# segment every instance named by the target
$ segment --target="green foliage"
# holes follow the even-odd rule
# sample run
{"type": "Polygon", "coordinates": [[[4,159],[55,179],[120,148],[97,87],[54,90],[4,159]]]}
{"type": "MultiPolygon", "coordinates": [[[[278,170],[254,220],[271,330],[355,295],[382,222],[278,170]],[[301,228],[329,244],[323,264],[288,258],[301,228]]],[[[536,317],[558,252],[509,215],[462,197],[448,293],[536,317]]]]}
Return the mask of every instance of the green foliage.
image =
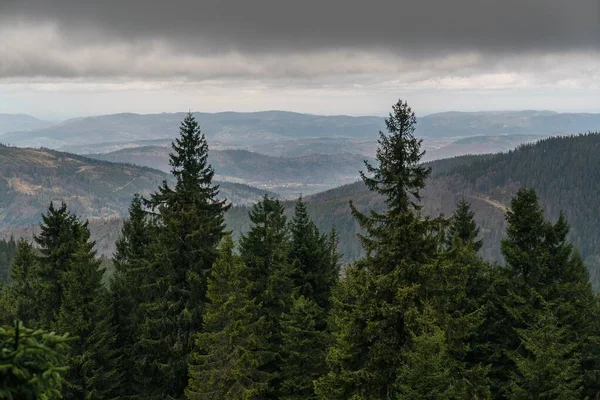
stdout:
{"type": "Polygon", "coordinates": [[[410,324],[411,346],[406,355],[404,364],[400,367],[397,380],[399,391],[398,399],[457,399],[480,399],[491,398],[486,383],[487,368],[480,366],[468,369],[452,354],[452,347],[448,345],[450,335],[440,327],[443,323],[437,320],[438,311],[430,305],[426,304],[420,312],[413,308],[407,315],[407,319],[415,319],[410,324]]]}
{"type": "Polygon", "coordinates": [[[290,237],[290,247],[289,258],[293,265],[293,285],[299,295],[314,300],[318,306],[327,310],[329,309],[329,299],[331,295],[331,289],[337,280],[339,272],[339,259],[336,252],[337,244],[334,230],[331,238],[321,233],[309,216],[305,204],[300,197],[296,203],[294,215],[289,225],[290,237]]]}
{"type": "MultiPolygon", "coordinates": [[[[597,318],[597,305],[589,281],[589,277],[581,259],[567,240],[568,226],[562,215],[554,225],[546,220],[535,191],[528,189],[521,189],[512,201],[507,217],[508,226],[506,239],[501,244],[507,267],[499,270],[491,284],[489,298],[489,311],[486,324],[486,335],[483,339],[487,344],[484,353],[492,367],[490,376],[494,393],[500,398],[509,398],[512,385],[511,379],[523,365],[514,361],[531,358],[528,341],[534,340],[536,333],[527,331],[532,325],[532,321],[540,320],[540,313],[546,316],[548,307],[552,312],[551,317],[556,319],[556,328],[569,333],[570,341],[569,346],[573,346],[571,357],[586,357],[587,368],[597,370],[597,365],[585,353],[589,352],[589,343],[594,342],[599,334],[591,322],[597,318]]],[[[592,395],[598,392],[597,378],[586,381],[584,390],[592,395]]],[[[584,377],[588,374],[579,366],[578,377],[584,377]]],[[[553,329],[549,322],[544,324],[549,332],[553,329]]],[[[573,360],[565,360],[570,365],[573,360]]]]}
{"type": "Polygon", "coordinates": [[[201,328],[206,292],[206,278],[217,256],[217,247],[225,231],[223,214],[229,207],[224,200],[217,200],[219,188],[211,183],[215,172],[207,162],[208,148],[206,140],[193,116],[189,113],[180,125],[180,136],[172,144],[173,152],[170,156],[171,171],[176,181],[173,188],[165,181],[146,203],[157,213],[154,217],[158,228],[156,237],[157,243],[153,246],[149,260],[151,266],[148,273],[149,286],[145,289],[150,296],[145,300],[139,338],[137,345],[142,356],[139,360],[142,394],[148,398],[181,398],[188,383],[188,359],[193,348],[196,334],[201,328]]]}
{"type": "Polygon", "coordinates": [[[39,265],[37,256],[31,244],[24,240],[19,240],[17,247],[17,252],[13,262],[11,274],[11,285],[7,290],[7,294],[14,307],[14,313],[13,318],[21,321],[27,325],[34,324],[38,321],[40,317],[37,312],[39,311],[36,299],[36,295],[40,293],[39,270],[39,265]]]}
{"type": "Polygon", "coordinates": [[[272,375],[264,370],[265,365],[275,357],[269,349],[269,332],[266,317],[260,315],[260,304],[251,296],[252,284],[248,269],[239,256],[234,254],[233,242],[230,236],[226,236],[220,248],[220,254],[212,269],[208,282],[207,297],[209,301],[204,318],[204,328],[196,340],[197,347],[190,366],[190,381],[186,393],[187,399],[261,399],[267,391],[272,375]]]}
{"type": "Polygon", "coordinates": [[[102,282],[104,270],[100,268],[100,261],[95,258],[94,243],[89,241],[89,233],[85,228],[81,233],[79,248],[72,254],[67,268],[61,275],[61,303],[55,323],[58,331],[69,332],[77,338],[72,344],[72,348],[67,357],[69,367],[64,392],[66,398],[102,399],[111,397],[114,393],[115,387],[119,382],[116,375],[116,357],[113,349],[114,331],[112,324],[108,293],[102,282]]]}
{"type": "Polygon", "coordinates": [[[508,390],[510,399],[520,400],[539,399],[575,399],[582,398],[582,377],[580,373],[580,360],[576,351],[577,345],[569,335],[569,328],[560,325],[557,319],[548,308],[540,311],[527,328],[517,330],[524,351],[514,351],[510,355],[514,362],[516,367],[510,380],[508,390]]]}
{"type": "Polygon", "coordinates": [[[282,341],[281,354],[282,358],[281,381],[281,399],[289,400],[317,399],[314,389],[314,382],[326,373],[327,369],[325,358],[326,350],[330,337],[328,332],[322,329],[318,325],[322,319],[323,310],[312,299],[299,296],[294,299],[290,311],[281,317],[282,341]]]}
{"type": "Polygon", "coordinates": [[[418,202],[429,169],[418,164],[421,158],[420,141],[413,136],[417,118],[405,102],[399,101],[386,121],[389,135],[381,133],[377,154],[378,168],[366,163],[367,173],[361,175],[367,187],[383,196],[388,207],[385,213],[372,212],[368,215],[361,213],[351,204],[353,214],[367,234],[360,237],[367,256],[347,270],[345,279],[335,297],[332,315],[335,339],[328,355],[329,373],[316,385],[320,398],[358,399],[389,398],[398,395],[397,379],[400,367],[405,363],[405,354],[410,348],[410,328],[407,324],[406,313],[423,305],[426,283],[420,271],[423,266],[433,261],[437,251],[438,222],[422,219],[418,202]]]}
{"type": "Polygon", "coordinates": [[[459,244],[471,246],[475,252],[479,251],[483,245],[483,240],[477,240],[479,233],[479,228],[478,228],[474,218],[475,214],[471,211],[470,204],[463,198],[458,202],[456,209],[449,222],[450,222],[446,238],[446,243],[449,248],[451,248],[457,240],[459,244]]]}
{"type": "Polygon", "coordinates": [[[66,204],[62,203],[59,209],[54,207],[53,203],[51,202],[46,215],[42,215],[41,233],[34,238],[40,250],[41,255],[38,260],[39,266],[39,291],[37,297],[37,311],[40,316],[38,323],[42,326],[48,327],[52,325],[56,317],[56,313],[60,308],[62,301],[64,286],[62,282],[63,276],[72,264],[73,255],[86,243],[89,237],[87,222],[83,223],[73,214],[68,211],[66,204]]]}
{"type": "Polygon", "coordinates": [[[17,244],[12,236],[9,240],[0,240],[0,281],[7,282],[9,280],[12,262],[17,252],[17,244]]]}
{"type": "Polygon", "coordinates": [[[267,325],[265,331],[268,336],[269,349],[274,355],[273,360],[263,369],[273,375],[267,398],[278,398],[278,391],[280,387],[281,355],[281,328],[280,323],[281,315],[289,310],[293,289],[292,266],[289,260],[289,254],[290,248],[288,227],[283,206],[279,200],[266,196],[253,207],[250,216],[252,223],[249,232],[241,237],[240,244],[241,256],[248,269],[253,284],[250,295],[261,305],[259,316],[264,317],[267,325]]]}
{"type": "Polygon", "coordinates": [[[124,222],[120,238],[116,244],[117,250],[113,257],[115,272],[110,283],[112,314],[113,324],[115,328],[115,338],[113,346],[119,354],[118,367],[120,381],[117,385],[117,397],[123,399],[133,398],[136,392],[135,385],[136,374],[135,353],[135,345],[139,335],[139,324],[142,319],[142,311],[141,306],[145,300],[146,288],[148,284],[150,243],[152,239],[153,228],[147,220],[141,197],[135,194],[129,209],[129,218],[124,222]]]}
{"type": "Polygon", "coordinates": [[[63,383],[63,377],[67,369],[65,361],[65,355],[69,349],[67,335],[58,335],[41,330],[34,330],[24,327],[20,321],[13,326],[0,326],[0,398],[10,400],[47,400],[61,398],[61,387],[63,383]]]}

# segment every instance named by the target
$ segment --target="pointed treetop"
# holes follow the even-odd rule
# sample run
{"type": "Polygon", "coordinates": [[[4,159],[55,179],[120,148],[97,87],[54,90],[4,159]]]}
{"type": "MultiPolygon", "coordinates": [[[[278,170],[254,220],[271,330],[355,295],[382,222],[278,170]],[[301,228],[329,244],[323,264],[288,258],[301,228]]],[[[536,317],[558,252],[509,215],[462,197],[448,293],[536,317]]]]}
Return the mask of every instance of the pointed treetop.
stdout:
{"type": "Polygon", "coordinates": [[[197,186],[205,186],[211,184],[214,173],[212,166],[208,164],[208,145],[204,134],[202,133],[199,125],[192,114],[188,113],[180,126],[180,135],[172,144],[173,151],[170,155],[169,163],[171,167],[171,172],[177,180],[177,185],[186,188],[193,188],[197,186]]]}
{"type": "Polygon", "coordinates": [[[474,213],[471,209],[471,205],[463,198],[458,203],[455,211],[450,219],[450,224],[447,237],[447,246],[450,248],[457,244],[464,246],[470,246],[476,252],[480,250],[483,244],[483,240],[477,240],[480,230],[474,219],[474,213]]]}
{"type": "Polygon", "coordinates": [[[385,120],[388,134],[379,133],[379,145],[376,156],[379,166],[374,166],[365,160],[366,172],[361,171],[361,177],[370,190],[375,191],[386,197],[386,201],[391,211],[406,211],[411,207],[418,209],[419,207],[414,200],[420,201],[420,190],[425,186],[425,179],[430,175],[430,168],[419,165],[424,153],[421,149],[422,140],[415,138],[414,133],[417,121],[414,113],[407,103],[399,100],[392,108],[389,118],[385,120]]]}

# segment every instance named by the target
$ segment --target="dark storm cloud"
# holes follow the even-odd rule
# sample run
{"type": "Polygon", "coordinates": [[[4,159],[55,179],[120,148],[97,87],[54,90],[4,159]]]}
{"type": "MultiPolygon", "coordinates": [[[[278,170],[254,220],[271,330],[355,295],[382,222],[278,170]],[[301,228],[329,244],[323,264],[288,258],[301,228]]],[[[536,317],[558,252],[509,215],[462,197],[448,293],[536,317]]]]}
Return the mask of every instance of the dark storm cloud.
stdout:
{"type": "Polygon", "coordinates": [[[248,52],[277,53],[314,51],[344,48],[369,50],[373,48],[416,56],[435,52],[476,51],[485,53],[556,52],[580,50],[600,51],[600,0],[308,0],[298,1],[276,0],[225,0],[203,1],[181,0],[158,1],[138,0],[0,0],[0,20],[27,23],[54,22],[64,36],[73,41],[119,40],[129,42],[157,39],[167,41],[174,48],[248,52]]]}

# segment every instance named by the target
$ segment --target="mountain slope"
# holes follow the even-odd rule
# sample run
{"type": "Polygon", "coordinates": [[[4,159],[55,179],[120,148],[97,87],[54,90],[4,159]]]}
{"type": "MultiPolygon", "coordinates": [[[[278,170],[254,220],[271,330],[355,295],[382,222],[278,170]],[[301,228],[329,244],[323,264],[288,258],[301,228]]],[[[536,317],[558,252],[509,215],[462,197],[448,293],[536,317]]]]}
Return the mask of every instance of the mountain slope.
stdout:
{"type": "MultiPolygon", "coordinates": [[[[511,198],[521,186],[534,188],[539,194],[548,218],[555,221],[562,209],[571,225],[571,238],[579,249],[588,266],[595,289],[600,288],[600,134],[577,135],[579,136],[549,138],[534,144],[529,144],[507,153],[483,156],[465,156],[431,163],[434,171],[423,192],[423,210],[427,215],[451,214],[458,200],[463,196],[472,203],[485,245],[481,253],[487,258],[500,261],[499,242],[505,231],[504,215],[511,198]]],[[[333,224],[340,233],[342,245],[341,249],[348,261],[361,255],[361,249],[355,234],[360,230],[349,212],[348,201],[352,200],[361,211],[385,209],[385,205],[382,198],[368,191],[361,181],[315,195],[307,197],[309,211],[321,229],[329,230],[333,224]]],[[[228,222],[234,230],[243,231],[247,228],[246,209],[239,207],[230,212],[228,222]]],[[[293,206],[291,202],[286,205],[290,213],[293,206]]]]}
{"type": "MultiPolygon", "coordinates": [[[[314,193],[354,181],[359,178],[358,171],[362,168],[365,157],[361,155],[344,153],[327,155],[317,154],[289,158],[279,157],[273,157],[243,150],[212,150],[209,154],[209,161],[215,169],[217,179],[228,181],[246,183],[253,186],[269,188],[281,194],[292,193],[296,195],[300,193],[314,193]]],[[[124,149],[104,154],[89,154],[91,158],[115,162],[128,162],[133,164],[155,168],[165,171],[169,171],[169,147],[153,146],[140,147],[124,149]]]]}
{"type": "Polygon", "coordinates": [[[28,131],[45,128],[51,126],[52,123],[45,121],[43,121],[29,115],[23,114],[0,114],[0,134],[17,131],[28,131]]]}
{"type": "MultiPolygon", "coordinates": [[[[146,195],[155,190],[162,181],[170,178],[167,174],[149,168],[90,159],[82,156],[43,149],[19,148],[0,146],[0,228],[28,225],[38,223],[42,211],[46,209],[51,201],[65,201],[71,210],[84,218],[101,219],[125,216],[134,192],[146,195]]],[[[266,190],[261,190],[244,185],[222,183],[222,195],[236,204],[246,204],[254,201],[264,194],[266,190]]]]}

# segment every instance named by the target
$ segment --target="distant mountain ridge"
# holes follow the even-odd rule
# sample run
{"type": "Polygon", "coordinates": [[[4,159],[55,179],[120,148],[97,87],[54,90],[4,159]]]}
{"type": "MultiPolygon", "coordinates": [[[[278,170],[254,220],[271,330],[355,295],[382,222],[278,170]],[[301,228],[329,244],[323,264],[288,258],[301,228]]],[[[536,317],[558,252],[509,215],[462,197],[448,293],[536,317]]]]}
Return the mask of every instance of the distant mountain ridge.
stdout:
{"type": "MultiPolygon", "coordinates": [[[[243,150],[210,150],[209,155],[209,161],[215,170],[217,179],[235,182],[240,182],[259,187],[266,187],[283,195],[290,192],[293,196],[301,193],[308,194],[321,191],[347,183],[354,182],[359,176],[358,171],[363,168],[366,157],[361,155],[345,153],[333,154],[315,154],[298,157],[275,157],[243,150]]],[[[92,154],[86,155],[92,158],[114,162],[126,162],[138,165],[152,167],[166,172],[170,171],[169,160],[170,147],[156,146],[145,146],[133,148],[127,148],[112,152],[101,154],[92,154]]]]}
{"type": "MultiPolygon", "coordinates": [[[[372,116],[324,116],[281,111],[265,111],[250,113],[227,112],[217,113],[194,113],[210,142],[242,147],[259,144],[269,144],[292,139],[297,140],[310,138],[331,137],[375,140],[379,131],[385,129],[384,118],[372,116]]],[[[448,112],[433,114],[419,118],[416,134],[421,137],[438,138],[519,134],[550,135],[600,130],[600,114],[570,113],[559,113],[547,111],[498,111],[494,112],[448,112]]],[[[168,139],[176,136],[178,126],[185,113],[140,114],[122,113],[69,120],[57,125],[36,130],[5,133],[0,139],[3,143],[21,146],[42,146],[52,148],[108,142],[127,142],[139,140],[168,139]]]]}
{"type": "MultiPolygon", "coordinates": [[[[329,136],[360,137],[384,128],[383,118],[373,117],[321,116],[279,111],[265,111],[250,113],[223,112],[219,113],[194,113],[208,139],[228,143],[244,141],[269,141],[277,139],[329,136]]],[[[44,146],[54,148],[66,145],[119,141],[144,140],[176,137],[179,124],[186,113],[139,114],[123,113],[110,115],[81,118],[66,121],[60,125],[28,132],[14,132],[3,135],[0,139],[6,143],[22,146],[44,146]]]]}
{"type": "Polygon", "coordinates": [[[46,121],[41,120],[29,115],[25,114],[0,114],[0,134],[16,131],[28,131],[32,130],[45,128],[51,126],[53,123],[46,121]]]}

